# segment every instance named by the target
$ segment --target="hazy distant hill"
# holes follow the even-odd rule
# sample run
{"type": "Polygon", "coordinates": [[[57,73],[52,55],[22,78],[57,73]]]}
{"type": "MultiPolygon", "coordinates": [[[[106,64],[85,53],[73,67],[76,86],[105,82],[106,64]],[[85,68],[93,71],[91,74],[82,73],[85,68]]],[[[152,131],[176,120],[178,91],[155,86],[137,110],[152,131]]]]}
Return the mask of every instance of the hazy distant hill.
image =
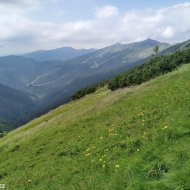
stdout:
{"type": "Polygon", "coordinates": [[[154,46],[159,44],[160,50],[164,49],[169,46],[169,44],[161,43],[150,39],[145,40],[145,41],[128,44],[123,45],[118,43],[91,53],[86,54],[66,61],[55,60],[43,62],[39,62],[34,60],[30,58],[26,58],[21,56],[12,56],[0,57],[0,83],[9,86],[13,88],[22,89],[28,90],[37,94],[42,98],[45,94],[43,93],[49,93],[48,89],[52,90],[52,87],[58,87],[63,86],[67,84],[75,79],[84,75],[92,74],[97,72],[108,71],[111,69],[117,70],[118,67],[130,65],[134,64],[139,61],[148,58],[151,54],[153,50],[154,46]]]}
{"type": "Polygon", "coordinates": [[[50,62],[38,62],[30,58],[26,58],[21,56],[17,56],[11,55],[12,56],[0,57],[0,83],[1,83],[10,87],[18,89],[24,88],[27,84],[35,80],[37,76],[38,76],[53,70],[54,69],[58,66],[63,63],[63,62],[59,60],[55,60],[50,62]]]}
{"type": "Polygon", "coordinates": [[[51,50],[41,50],[24,54],[21,55],[28,58],[31,58],[37,61],[44,62],[42,61],[58,60],[58,59],[63,61],[77,57],[82,55],[96,51],[96,49],[75,49],[71,47],[61,47],[63,48],[59,48],[51,50]]]}
{"type": "MultiPolygon", "coordinates": [[[[8,122],[14,127],[19,126],[25,123],[33,118],[41,111],[37,105],[37,98],[29,94],[29,93],[14,89],[1,84],[0,85],[0,119],[6,120],[8,122]]],[[[0,127],[0,129],[1,131],[2,129],[0,127]]],[[[8,131],[10,129],[9,127],[8,131]]]]}
{"type": "Polygon", "coordinates": [[[162,51],[157,55],[164,54],[171,54],[179,50],[189,49],[190,47],[190,40],[187,40],[187,41],[173,45],[162,51]]]}
{"type": "Polygon", "coordinates": [[[137,42],[129,44],[122,44],[118,43],[113,45],[79,57],[65,61],[52,71],[39,76],[33,81],[27,85],[24,89],[39,96],[39,97],[43,98],[52,94],[56,94],[56,91],[64,91],[65,95],[61,98],[65,98],[66,94],[70,95],[69,90],[75,91],[84,86],[85,85],[90,85],[97,82],[113,76],[116,74],[143,62],[144,60],[149,59],[153,51],[154,46],[159,44],[160,50],[167,48],[169,44],[159,42],[151,39],[146,40],[141,42],[137,42]],[[92,80],[91,75],[95,75],[98,74],[98,80],[92,80]],[[74,81],[78,81],[78,78],[81,82],[79,85],[75,85],[74,81]],[[86,78],[85,82],[81,81],[81,76],[86,78]],[[100,78],[100,73],[104,73],[100,78]],[[91,80],[88,80],[90,76],[91,80]]]}

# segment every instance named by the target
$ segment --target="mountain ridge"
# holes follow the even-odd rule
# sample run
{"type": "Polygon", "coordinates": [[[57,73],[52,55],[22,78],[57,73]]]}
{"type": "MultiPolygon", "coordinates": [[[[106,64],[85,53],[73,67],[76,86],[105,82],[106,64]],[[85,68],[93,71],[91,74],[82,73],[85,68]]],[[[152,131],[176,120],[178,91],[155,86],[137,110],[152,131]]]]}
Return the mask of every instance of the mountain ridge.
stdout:
{"type": "MultiPolygon", "coordinates": [[[[79,57],[64,61],[59,67],[59,68],[49,75],[39,76],[32,82],[27,85],[24,89],[25,90],[31,93],[35,93],[38,97],[45,98],[46,94],[51,94],[55,90],[55,86],[62,87],[56,90],[60,91],[62,89],[64,92],[64,88],[70,84],[73,80],[81,77],[84,75],[89,75],[100,72],[103,72],[107,70],[113,70],[117,71],[114,73],[114,72],[106,78],[107,79],[118,73],[116,68],[122,68],[122,66],[128,68],[133,64],[134,65],[142,63],[140,60],[145,61],[143,60],[150,59],[155,44],[160,44],[160,49],[166,48],[170,44],[160,43],[154,40],[149,39],[141,42],[137,42],[129,44],[114,44],[91,53],[80,56],[79,57]],[[51,80],[52,76],[54,78],[51,80]]],[[[89,81],[88,85],[92,85],[94,83],[89,81]]],[[[77,87],[75,91],[78,91],[77,87]]],[[[71,86],[68,88],[72,88],[71,86]]]]}
{"type": "Polygon", "coordinates": [[[96,51],[97,50],[92,48],[90,49],[77,49],[70,47],[60,47],[62,48],[58,48],[50,50],[38,50],[36,51],[23,54],[21,56],[28,58],[31,58],[35,60],[40,62],[56,60],[58,59],[62,61],[63,61],[74,58],[74,57],[78,57],[78,56],[86,54],[92,52],[96,51]]]}

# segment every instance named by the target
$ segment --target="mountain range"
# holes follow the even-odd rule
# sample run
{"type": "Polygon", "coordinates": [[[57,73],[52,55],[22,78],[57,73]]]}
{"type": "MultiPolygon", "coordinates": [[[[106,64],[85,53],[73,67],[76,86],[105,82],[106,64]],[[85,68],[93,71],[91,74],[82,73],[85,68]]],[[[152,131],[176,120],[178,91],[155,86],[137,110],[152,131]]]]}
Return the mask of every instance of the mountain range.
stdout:
{"type": "MultiPolygon", "coordinates": [[[[0,83],[9,87],[10,94],[16,94],[13,90],[17,90],[21,96],[26,98],[24,105],[28,108],[31,107],[31,113],[27,113],[28,118],[32,118],[41,113],[43,113],[60,105],[69,101],[72,94],[74,93],[82,87],[98,83],[108,79],[121,72],[143,63],[145,61],[151,58],[155,46],[159,46],[159,54],[169,54],[180,49],[189,48],[190,41],[185,42],[171,46],[170,44],[165,43],[161,43],[155,40],[148,39],[141,42],[137,42],[128,44],[122,44],[118,43],[98,50],[93,49],[87,50],[75,50],[72,48],[61,48],[54,50],[33,52],[20,56],[13,55],[4,57],[0,57],[0,83]],[[72,53],[68,57],[66,56],[71,49],[72,53]],[[62,55],[65,58],[61,58],[62,55]],[[56,58],[56,60],[50,60],[56,58]],[[77,58],[76,56],[80,54],[77,58]]],[[[14,120],[9,117],[5,117],[0,111],[0,118],[7,121],[12,125],[17,126],[23,123],[23,118],[18,116],[17,119],[19,124],[15,124],[14,120]]],[[[12,96],[12,100],[14,100],[11,104],[20,106],[16,97],[12,96]]],[[[7,108],[11,109],[8,105],[7,108]]],[[[10,102],[6,100],[5,102],[10,102]]],[[[19,108],[18,110],[23,110],[19,108]]]]}
{"type": "Polygon", "coordinates": [[[35,60],[40,62],[47,61],[56,60],[60,60],[64,61],[76,57],[89,53],[96,51],[97,50],[92,48],[90,49],[75,49],[71,47],[61,47],[63,48],[59,48],[51,50],[40,50],[33,52],[26,53],[21,55],[22,56],[27,58],[31,58],[35,60]]]}
{"type": "MultiPolygon", "coordinates": [[[[161,51],[170,45],[165,43],[160,43],[150,39],[144,41],[130,44],[123,45],[118,43],[113,45],[96,51],[91,53],[86,54],[76,58],[70,59],[59,64],[60,65],[55,65],[54,69],[51,69],[50,71],[36,77],[36,79],[26,85],[25,90],[31,93],[35,93],[39,98],[44,98],[55,92],[57,89],[69,92],[73,87],[73,80],[81,80],[81,77],[90,78],[95,74],[102,75],[107,76],[103,79],[107,79],[113,76],[119,72],[121,67],[125,67],[125,69],[132,67],[137,64],[139,64],[143,61],[149,58],[152,52],[153,47],[159,44],[161,51]]],[[[90,85],[98,82],[101,80],[95,81],[87,80],[85,85],[90,85]]],[[[80,88],[84,86],[81,82],[80,88]]],[[[48,64],[53,65],[52,63],[48,62],[48,64]]]]}

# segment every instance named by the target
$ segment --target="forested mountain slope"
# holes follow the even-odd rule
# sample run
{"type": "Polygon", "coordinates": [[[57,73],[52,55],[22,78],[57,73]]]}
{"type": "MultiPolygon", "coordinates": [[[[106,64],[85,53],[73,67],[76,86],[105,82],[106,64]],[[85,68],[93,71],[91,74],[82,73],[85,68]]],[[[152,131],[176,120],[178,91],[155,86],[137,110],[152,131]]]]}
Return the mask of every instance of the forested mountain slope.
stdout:
{"type": "Polygon", "coordinates": [[[12,126],[7,122],[4,120],[0,119],[0,138],[4,136],[6,132],[10,131],[14,129],[13,126],[12,126]]]}
{"type": "Polygon", "coordinates": [[[0,119],[6,120],[7,122],[11,124],[12,127],[8,126],[7,130],[5,127],[4,127],[0,125],[0,131],[10,131],[10,129],[13,129],[29,121],[35,117],[39,114],[40,110],[37,103],[37,98],[29,93],[14,89],[1,84],[0,85],[0,119]]]}

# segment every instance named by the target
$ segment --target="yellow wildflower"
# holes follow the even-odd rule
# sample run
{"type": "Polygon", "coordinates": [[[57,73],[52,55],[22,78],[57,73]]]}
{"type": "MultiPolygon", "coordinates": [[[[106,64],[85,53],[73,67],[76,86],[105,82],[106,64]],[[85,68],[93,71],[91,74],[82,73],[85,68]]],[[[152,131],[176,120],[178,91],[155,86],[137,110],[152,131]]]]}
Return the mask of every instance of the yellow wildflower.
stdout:
{"type": "Polygon", "coordinates": [[[121,166],[118,164],[116,164],[115,167],[118,168],[121,166]]]}
{"type": "Polygon", "coordinates": [[[31,183],[33,181],[29,179],[28,182],[29,183],[31,183]]]}
{"type": "Polygon", "coordinates": [[[102,161],[102,159],[99,159],[99,161],[102,161]]]}
{"type": "Polygon", "coordinates": [[[168,128],[168,126],[166,126],[162,128],[163,130],[168,128]]]}

